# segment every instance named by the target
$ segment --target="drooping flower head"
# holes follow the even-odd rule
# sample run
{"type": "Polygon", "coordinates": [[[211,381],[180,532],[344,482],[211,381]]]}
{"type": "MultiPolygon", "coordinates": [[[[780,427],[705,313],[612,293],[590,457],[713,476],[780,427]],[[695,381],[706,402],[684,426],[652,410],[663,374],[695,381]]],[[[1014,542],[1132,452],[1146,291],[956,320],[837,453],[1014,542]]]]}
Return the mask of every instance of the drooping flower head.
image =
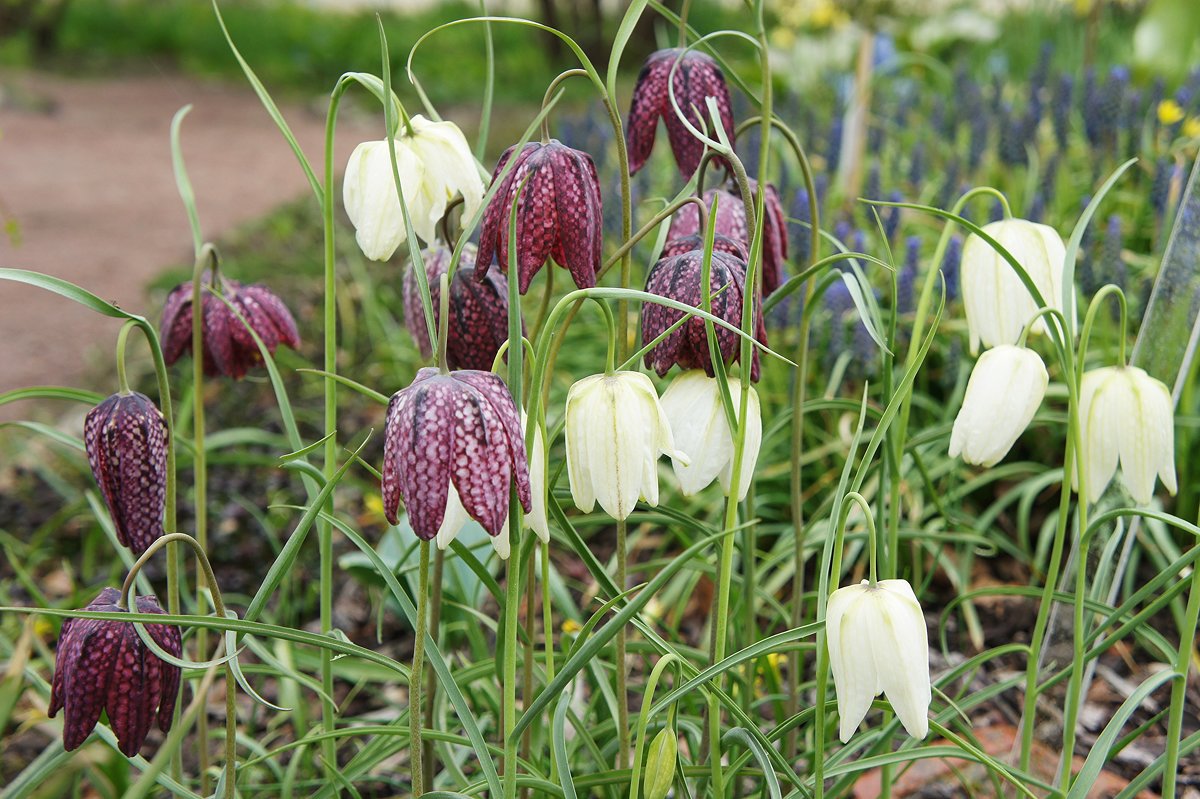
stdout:
{"type": "MultiPolygon", "coordinates": [[[[245,321],[245,325],[224,301],[211,293],[208,287],[211,273],[205,272],[203,293],[203,372],[209,376],[225,376],[240,380],[252,368],[262,363],[262,356],[246,325],[252,328],[272,355],[280,344],[296,349],[300,343],[298,331],[293,317],[281,300],[265,286],[258,284],[247,285],[221,276],[220,292],[245,321]]],[[[179,285],[170,292],[165,305],[161,325],[164,361],[170,365],[192,349],[192,307],[193,285],[188,282],[179,285]]]]}
{"type": "Polygon", "coordinates": [[[920,741],[928,734],[928,709],[931,699],[931,686],[928,661],[928,634],[921,608],[909,583],[902,579],[880,580],[873,587],[864,579],[861,584],[839,588],[830,595],[826,615],[826,638],[837,699],[840,721],[839,738],[846,743],[865,717],[875,695],[885,694],[908,734],[920,741]]]}
{"type": "Polygon", "coordinates": [[[1002,460],[1032,419],[1041,403],[1050,379],[1043,361],[1033,350],[1012,345],[1001,345],[982,353],[971,373],[961,408],[954,422],[948,454],[953,458],[961,454],[965,462],[990,467],[1002,460]]]}
{"type": "MultiPolygon", "coordinates": [[[[730,496],[733,483],[734,440],[722,402],[718,381],[698,370],[688,370],[677,376],[661,397],[661,405],[670,424],[675,445],[689,460],[672,458],[673,469],[684,496],[693,496],[718,478],[724,494],[730,496]]],[[[759,397],[751,385],[748,396],[745,441],[737,488],[738,502],[745,499],[757,462],[762,440],[762,424],[759,397]]],[[[740,418],[740,379],[728,378],[729,391],[732,396],[735,418],[740,418]]]]}
{"type": "MultiPolygon", "coordinates": [[[[788,255],[788,242],[786,220],[778,194],[773,185],[768,184],[764,204],[762,266],[762,282],[764,294],[771,294],[783,281],[783,267],[788,255]]],[[[745,206],[739,193],[727,187],[708,189],[704,195],[704,201],[711,212],[715,198],[719,196],[714,224],[715,232],[739,242],[749,251],[750,243],[745,206]]],[[[701,234],[698,209],[690,202],[673,215],[667,240],[701,234]]],[[[757,181],[750,180],[751,191],[757,197],[757,181]]]]}
{"type": "Polygon", "coordinates": [[[499,158],[493,178],[497,179],[511,158],[516,160],[485,210],[475,268],[476,280],[484,280],[495,258],[504,272],[508,269],[510,213],[519,190],[520,196],[517,212],[517,258],[520,292],[525,295],[533,277],[549,258],[568,269],[579,288],[593,288],[601,263],[602,209],[599,181],[594,163],[589,155],[552,139],[547,143],[529,142],[517,153],[512,146],[499,158]]]}
{"type": "MultiPolygon", "coordinates": [[[[500,272],[492,271],[481,280],[476,280],[474,274],[475,247],[469,244],[463,250],[462,259],[449,284],[449,304],[450,318],[447,325],[447,362],[451,369],[490,370],[497,354],[508,337],[508,287],[506,278],[500,272]]],[[[403,300],[406,326],[424,357],[429,358],[432,353],[420,292],[412,264],[405,269],[403,281],[403,300]]],[[[452,253],[451,249],[436,241],[422,253],[437,329],[440,301],[440,277],[448,271],[452,253]]]]}
{"type": "MultiPolygon", "coordinates": [[[[394,139],[397,168],[414,233],[424,242],[433,242],[437,227],[451,200],[460,195],[464,201],[463,214],[469,218],[477,210],[484,192],[478,166],[460,129],[452,121],[432,122],[419,114],[410,118],[411,136],[408,125],[401,124],[394,139]]],[[[360,143],[352,153],[344,175],[343,200],[346,211],[356,231],[356,239],[365,256],[373,260],[385,261],[408,239],[398,195],[386,139],[360,143]]]]}
{"type": "Polygon", "coordinates": [[[90,466],[109,510],[120,543],[140,555],[163,534],[162,518],[165,508],[168,431],[164,417],[155,404],[144,394],[134,393],[112,395],[90,411],[85,419],[84,440],[90,466]]]}
{"type": "MultiPolygon", "coordinates": [[[[180,668],[164,661],[147,648],[130,622],[86,619],[69,619],[64,622],[56,656],[48,715],[53,718],[60,709],[66,710],[62,741],[66,750],[75,750],[88,738],[104,710],[117,737],[120,751],[130,757],[137,756],[154,721],[164,733],[170,729],[180,682],[180,668]]],[[[182,653],[180,629],[174,625],[150,623],[145,626],[150,635],[163,650],[175,657],[182,653]]],[[[120,612],[118,590],[106,587],[84,610],[99,612],[120,612]]],[[[163,614],[162,609],[153,597],[139,596],[136,601],[137,612],[163,614]]]]}
{"type": "Polygon", "coordinates": [[[706,145],[689,131],[671,103],[672,90],[677,105],[693,127],[715,137],[709,117],[707,97],[715,98],[722,126],[728,136],[733,137],[734,127],[730,94],[722,72],[714,59],[698,51],[688,51],[681,56],[679,49],[664,49],[651,54],[643,66],[635,87],[627,124],[627,135],[630,175],[634,174],[644,166],[652,150],[659,118],[663,120],[674,157],[683,177],[690,178],[699,165],[706,145]],[[673,78],[669,92],[668,81],[678,59],[673,78]]]}
{"type": "Polygon", "coordinates": [[[393,395],[387,411],[382,484],[384,511],[389,522],[396,525],[402,500],[414,532],[424,540],[438,539],[439,547],[446,547],[469,517],[479,522],[491,536],[502,556],[506,554],[510,486],[514,480],[520,502],[527,513],[530,509],[530,480],[519,416],[506,385],[495,373],[467,370],[441,374],[435,367],[420,370],[411,385],[393,395]]]}
{"type": "MultiPolygon", "coordinates": [[[[1038,309],[1032,296],[1010,264],[994,249],[977,235],[971,233],[964,244],[961,262],[961,287],[972,354],[978,353],[980,342],[985,347],[1017,343],[1023,328],[1034,316],[1038,309]]],[[[1052,227],[1019,219],[1007,219],[984,225],[981,229],[1004,247],[1025,270],[1049,306],[1063,311],[1062,271],[1065,258],[1065,247],[1059,234],[1052,227]]],[[[1030,328],[1033,334],[1046,332],[1045,322],[1041,318],[1030,328]]]]}
{"type": "MultiPolygon", "coordinates": [[[[698,248],[661,259],[650,269],[645,291],[699,308],[702,304],[703,251],[697,239],[692,239],[698,248]]],[[[644,363],[662,377],[675,364],[684,369],[701,369],[711,376],[713,371],[704,320],[693,315],[645,355],[644,363]]],[[[718,237],[720,248],[714,246],[710,266],[711,313],[737,327],[741,328],[745,275],[745,261],[730,252],[738,246],[736,242],[718,237]]],[[[684,311],[647,301],[642,308],[642,328],[643,344],[654,340],[684,316],[684,311]]],[[[729,362],[740,360],[741,342],[737,333],[716,325],[715,331],[722,358],[729,362]]],[[[756,306],[755,337],[765,345],[766,335],[760,306],[756,306]]],[[[759,354],[755,347],[750,368],[751,379],[757,380],[759,375],[759,354]]]]}
{"type": "Polygon", "coordinates": [[[593,375],[576,382],[568,392],[565,416],[565,435],[569,481],[575,505],[583,512],[591,512],[597,502],[612,518],[627,519],[640,498],[652,507],[658,504],[657,459],[664,454],[688,459],[676,451],[669,424],[663,412],[653,385],[647,376],[637,372],[619,371],[612,374],[593,375]]]}
{"type": "MultiPolygon", "coordinates": [[[[1170,494],[1175,495],[1177,488],[1174,437],[1174,402],[1167,386],[1136,366],[1101,368],[1085,372],[1082,377],[1079,410],[1083,431],[1083,452],[1089,501],[1093,502],[1099,499],[1115,474],[1119,461],[1122,484],[1138,505],[1148,505],[1152,500],[1156,478],[1161,479],[1170,494]]],[[[1075,488],[1079,482],[1077,469],[1072,475],[1075,488]]]]}

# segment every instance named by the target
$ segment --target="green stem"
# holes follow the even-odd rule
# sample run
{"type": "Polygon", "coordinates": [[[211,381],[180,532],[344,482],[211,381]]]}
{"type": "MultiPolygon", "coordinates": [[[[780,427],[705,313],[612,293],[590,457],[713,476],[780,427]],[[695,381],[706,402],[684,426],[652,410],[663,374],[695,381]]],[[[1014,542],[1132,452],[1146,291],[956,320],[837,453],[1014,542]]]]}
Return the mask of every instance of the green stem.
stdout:
{"type": "Polygon", "coordinates": [[[430,544],[428,540],[422,540],[419,545],[420,552],[417,621],[414,644],[412,667],[410,673],[409,707],[411,775],[413,795],[419,797],[425,792],[425,777],[422,763],[423,749],[421,733],[421,718],[422,712],[421,685],[424,669],[424,659],[425,637],[427,633],[428,618],[430,556],[430,544]]]}
{"type": "Polygon", "coordinates": [[[443,273],[439,279],[438,332],[436,347],[435,363],[441,374],[446,374],[450,371],[447,360],[449,303],[449,274],[443,273]]]}
{"type": "MultiPolygon", "coordinates": [[[[630,732],[628,721],[628,703],[626,657],[628,624],[620,629],[615,639],[616,652],[614,661],[616,689],[618,744],[617,768],[622,770],[629,767],[630,732]]],[[[620,518],[615,521],[617,525],[616,542],[616,566],[618,591],[623,592],[627,589],[627,519],[620,518]]]]}
{"type": "MultiPolygon", "coordinates": [[[[632,215],[629,164],[624,132],[620,117],[615,106],[616,98],[609,96],[603,86],[599,86],[603,96],[603,102],[613,128],[617,151],[621,188],[622,229],[621,240],[626,241],[631,238],[632,228],[632,215]]],[[[622,362],[627,358],[630,344],[628,332],[629,326],[628,301],[623,299],[618,302],[619,334],[619,352],[622,362]]],[[[621,257],[620,287],[630,288],[632,261],[630,252],[626,251],[621,257]]]]}
{"type": "Polygon", "coordinates": [[[551,81],[544,95],[541,108],[544,115],[541,124],[542,142],[546,143],[550,141],[549,122],[549,115],[545,113],[559,87],[568,80],[574,77],[589,77],[589,73],[585,70],[580,68],[574,68],[562,72],[551,81]]]}
{"type": "MultiPolygon", "coordinates": [[[[503,700],[502,704],[504,757],[503,762],[503,786],[505,799],[516,799],[518,765],[517,760],[517,738],[512,734],[516,721],[516,692],[517,682],[516,669],[517,627],[519,623],[517,612],[519,602],[520,556],[512,555],[507,561],[503,663],[503,700]]],[[[519,542],[514,539],[519,528],[519,520],[515,508],[517,502],[510,497],[510,541],[513,552],[519,552],[519,542]]]]}
{"type": "Polygon", "coordinates": [[[1117,286],[1113,284],[1107,284],[1097,291],[1093,296],[1085,316],[1085,320],[1081,329],[1077,354],[1077,361],[1082,367],[1086,362],[1087,348],[1095,318],[1104,299],[1111,295],[1115,296],[1118,303],[1120,315],[1119,338],[1119,363],[1122,367],[1127,365],[1127,302],[1123,291],[1117,286]]]}
{"type": "MultiPolygon", "coordinates": [[[[445,552],[439,548],[434,551],[431,601],[429,617],[429,634],[435,644],[440,644],[439,633],[440,629],[445,552]]],[[[426,672],[425,709],[425,729],[435,729],[435,697],[437,686],[432,669],[426,672]]],[[[434,741],[427,738],[423,755],[423,768],[431,785],[436,777],[436,763],[434,759],[434,741]]]]}
{"type": "Polygon", "coordinates": [[[1182,726],[1186,700],[1187,681],[1195,644],[1198,621],[1200,617],[1200,570],[1193,566],[1188,600],[1183,624],[1180,629],[1180,641],[1174,670],[1180,676],[1173,681],[1169,708],[1163,783],[1161,795],[1163,799],[1175,799],[1179,769],[1180,745],[1182,738],[1182,726]]]}
{"type": "Polygon", "coordinates": [[[130,331],[139,324],[136,320],[129,320],[123,324],[118,336],[116,348],[116,365],[119,391],[123,396],[131,393],[127,376],[125,359],[128,336],[130,331]]]}
{"type": "MultiPolygon", "coordinates": [[[[203,278],[206,266],[211,266],[210,279],[213,290],[219,290],[220,283],[218,259],[212,245],[204,244],[197,255],[193,269],[192,301],[193,439],[194,443],[193,472],[195,534],[199,549],[207,551],[207,470],[205,440],[205,426],[203,334],[204,325],[203,278]]],[[[197,718],[197,743],[202,793],[208,793],[208,714],[202,712],[197,718]]],[[[201,573],[196,580],[197,608],[202,607],[202,599],[208,576],[201,573]]],[[[199,653],[208,651],[207,629],[199,628],[195,639],[199,653]]]]}
{"type": "Polygon", "coordinates": [[[679,14],[678,35],[678,47],[681,48],[685,47],[687,43],[687,33],[688,27],[687,22],[691,4],[691,0],[683,0],[679,14]]]}

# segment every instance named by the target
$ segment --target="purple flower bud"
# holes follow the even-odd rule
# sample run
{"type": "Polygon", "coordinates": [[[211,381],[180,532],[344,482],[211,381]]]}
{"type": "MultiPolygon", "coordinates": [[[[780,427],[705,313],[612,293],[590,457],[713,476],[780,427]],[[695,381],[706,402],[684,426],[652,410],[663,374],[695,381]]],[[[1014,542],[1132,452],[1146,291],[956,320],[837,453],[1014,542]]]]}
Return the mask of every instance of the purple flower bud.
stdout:
{"type": "Polygon", "coordinates": [[[678,60],[671,86],[676,104],[694,128],[713,134],[706,97],[715,97],[721,124],[728,136],[733,137],[734,126],[730,94],[722,72],[713,58],[697,51],[688,51],[681,56],[679,49],[664,49],[651,54],[643,66],[635,86],[626,128],[630,175],[634,174],[644,166],[652,150],[659,118],[663,120],[677,165],[684,178],[690,178],[699,165],[706,145],[689,131],[671,103],[668,80],[678,60]]]}
{"type": "MultiPolygon", "coordinates": [[[[211,293],[208,287],[212,274],[206,271],[203,281],[203,372],[209,376],[225,376],[240,380],[252,368],[262,363],[261,353],[246,326],[252,328],[273,355],[280,343],[295,349],[300,343],[298,331],[293,317],[281,300],[265,286],[258,284],[247,285],[222,277],[220,290],[229,305],[211,293]],[[240,314],[245,324],[230,310],[230,304],[240,314]]],[[[192,349],[192,307],[193,283],[187,282],[176,286],[169,294],[164,307],[161,325],[164,359],[169,366],[192,349]]]]}
{"type": "MultiPolygon", "coordinates": [[[[779,197],[773,185],[768,184],[764,200],[762,282],[764,294],[770,294],[783,282],[783,265],[788,256],[788,243],[785,217],[779,197]]],[[[728,188],[706,190],[704,200],[711,211],[715,196],[720,195],[714,224],[716,233],[741,243],[749,251],[749,240],[745,208],[739,193],[728,188]]],[[[699,213],[693,204],[687,204],[674,214],[668,233],[668,241],[699,234],[699,213]]],[[[750,190],[757,196],[757,181],[750,180],[750,190]]]]}
{"type": "Polygon", "coordinates": [[[85,446],[91,468],[111,515],[119,542],[139,555],[163,534],[162,520],[165,506],[168,431],[163,415],[146,395],[135,393],[112,395],[87,413],[84,430],[85,446]]]}
{"type": "MultiPolygon", "coordinates": [[[[693,316],[645,355],[644,364],[663,377],[674,364],[682,369],[702,369],[710,376],[714,375],[704,321],[693,316]]],[[[696,307],[702,304],[703,249],[697,248],[678,255],[662,258],[652,267],[647,279],[646,291],[696,307]]],[[[741,327],[746,265],[742,257],[714,249],[710,265],[710,285],[713,314],[736,326],[741,327]]],[[[654,303],[644,303],[642,313],[642,335],[644,344],[653,340],[683,317],[685,312],[654,303]]],[[[728,329],[716,326],[716,336],[721,355],[727,363],[740,360],[741,338],[728,329]]],[[[765,344],[766,334],[760,308],[756,306],[755,338],[765,344]]],[[[759,354],[755,347],[750,371],[752,381],[759,378],[759,354]]]]}
{"type": "Polygon", "coordinates": [[[578,288],[593,288],[600,265],[603,217],[599,180],[595,166],[589,155],[552,139],[547,143],[529,142],[516,154],[511,146],[498,160],[493,179],[500,175],[510,158],[516,158],[513,167],[488,205],[484,214],[475,269],[475,280],[484,280],[495,258],[503,271],[507,271],[509,258],[509,228],[510,212],[520,190],[517,212],[517,258],[520,292],[525,295],[533,277],[550,258],[569,270],[578,288]]]}
{"type": "Polygon", "coordinates": [[[510,486],[515,479],[519,501],[527,513],[531,507],[530,479],[520,419],[509,390],[501,378],[490,372],[463,370],[443,374],[433,367],[420,370],[410,385],[394,394],[387,410],[382,477],[382,491],[385,516],[394,525],[398,520],[399,503],[403,501],[413,530],[422,540],[432,540],[442,527],[452,491],[455,500],[493,536],[501,536],[508,518],[510,486]]]}
{"type": "MultiPolygon", "coordinates": [[[[475,280],[475,269],[466,261],[474,261],[476,255],[475,246],[468,244],[463,250],[462,259],[449,284],[449,309],[451,315],[447,325],[447,361],[451,369],[469,369],[490,371],[496,355],[508,337],[508,286],[506,278],[500,272],[492,271],[481,280],[475,280]]],[[[432,354],[420,291],[412,265],[405,270],[402,287],[406,327],[426,359],[432,354]]],[[[437,242],[422,252],[434,314],[435,330],[438,323],[440,292],[440,277],[448,271],[452,253],[448,247],[437,242]]]]}
{"type": "MultiPolygon", "coordinates": [[[[180,667],[165,662],[147,648],[138,635],[132,623],[108,620],[68,619],[63,625],[56,658],[48,715],[53,718],[60,709],[65,709],[63,740],[65,750],[75,750],[88,738],[104,710],[117,737],[120,751],[130,758],[138,754],[155,719],[160,730],[166,733],[170,728],[180,682],[180,667]]],[[[182,652],[180,630],[174,625],[149,623],[145,626],[150,635],[163,650],[177,658],[182,652]]],[[[97,612],[123,612],[118,606],[119,591],[107,587],[85,610],[97,612]]],[[[142,596],[135,601],[138,613],[164,613],[154,598],[142,596]]]]}

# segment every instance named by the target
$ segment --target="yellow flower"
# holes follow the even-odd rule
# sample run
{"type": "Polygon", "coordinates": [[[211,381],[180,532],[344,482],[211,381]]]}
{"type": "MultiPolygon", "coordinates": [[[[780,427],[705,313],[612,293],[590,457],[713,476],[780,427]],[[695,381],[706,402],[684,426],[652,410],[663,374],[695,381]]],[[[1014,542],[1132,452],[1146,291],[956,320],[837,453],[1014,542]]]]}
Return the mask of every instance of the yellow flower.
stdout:
{"type": "Polygon", "coordinates": [[[1200,138],[1200,117],[1189,117],[1184,123],[1182,127],[1182,132],[1185,137],[1190,138],[1200,138]]]}
{"type": "Polygon", "coordinates": [[[572,634],[577,633],[583,628],[575,620],[567,618],[561,625],[561,632],[572,634]]]}
{"type": "Polygon", "coordinates": [[[1181,121],[1184,117],[1184,111],[1174,99],[1165,99],[1158,104],[1157,113],[1159,122],[1164,125],[1172,125],[1181,121]]]}

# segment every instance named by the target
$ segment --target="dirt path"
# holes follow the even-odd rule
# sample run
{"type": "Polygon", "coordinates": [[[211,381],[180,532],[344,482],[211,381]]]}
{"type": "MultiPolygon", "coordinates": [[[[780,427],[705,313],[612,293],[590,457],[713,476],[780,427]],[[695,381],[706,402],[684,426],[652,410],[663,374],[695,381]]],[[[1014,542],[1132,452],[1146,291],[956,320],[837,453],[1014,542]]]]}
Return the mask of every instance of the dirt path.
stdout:
{"type": "MultiPolygon", "coordinates": [[[[0,75],[0,214],[20,226],[17,245],[0,233],[0,266],[28,269],[64,277],[125,308],[157,318],[159,309],[147,305],[143,287],[166,265],[190,262],[192,245],[186,216],[174,186],[168,130],[173,114],[186,103],[195,106],[183,125],[182,144],[206,238],[213,238],[310,190],[293,154],[251,90],[203,83],[177,75],[80,81],[38,74],[0,75]]],[[[76,385],[98,352],[111,352],[120,325],[48,292],[0,281],[0,392],[31,385],[76,385]]],[[[324,136],[324,118],[313,109],[285,105],[282,112],[318,172],[324,136]]],[[[375,133],[354,122],[339,122],[337,163],[342,165],[356,142],[375,133]]],[[[27,417],[31,410],[20,403],[0,407],[0,420],[27,417]]]]}

